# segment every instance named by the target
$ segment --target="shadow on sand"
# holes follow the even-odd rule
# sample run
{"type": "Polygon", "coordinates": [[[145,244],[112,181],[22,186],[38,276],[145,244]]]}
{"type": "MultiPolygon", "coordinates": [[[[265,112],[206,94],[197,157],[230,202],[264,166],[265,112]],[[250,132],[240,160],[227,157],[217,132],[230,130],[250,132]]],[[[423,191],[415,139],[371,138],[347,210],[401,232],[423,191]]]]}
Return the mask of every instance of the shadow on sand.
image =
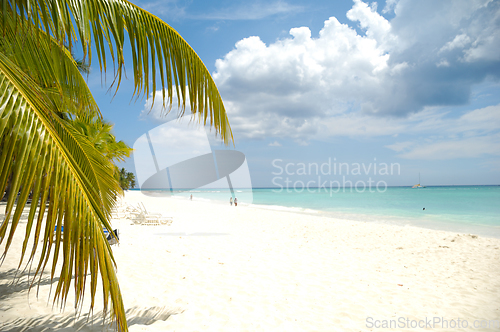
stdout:
{"type": "Polygon", "coordinates": [[[14,269],[7,270],[9,271],[0,272],[0,281],[7,281],[6,283],[0,284],[0,310],[4,311],[10,309],[10,307],[6,305],[4,300],[9,297],[28,290],[33,281],[34,280],[33,286],[31,289],[32,292],[36,292],[38,285],[42,286],[47,285],[58,282],[59,277],[55,277],[51,280],[46,274],[40,280],[38,276],[34,279],[34,274],[27,271],[22,271],[14,269]]]}
{"type": "MultiPolygon", "coordinates": [[[[116,326],[104,321],[102,312],[95,314],[83,314],[78,317],[60,314],[49,315],[32,318],[20,318],[4,323],[0,323],[0,330],[3,332],[14,332],[31,331],[35,332],[64,331],[116,331],[116,326]]],[[[141,308],[134,307],[126,310],[126,315],[129,328],[133,325],[150,325],[160,320],[165,321],[171,316],[180,312],[169,311],[164,307],[157,307],[141,308]]]]}
{"type": "MultiPolygon", "coordinates": [[[[5,332],[35,331],[33,332],[51,331],[116,331],[116,326],[109,323],[109,319],[104,321],[102,310],[96,313],[83,313],[79,315],[67,313],[45,315],[41,316],[24,318],[18,318],[14,320],[3,322],[0,321],[0,331],[5,332]]],[[[10,281],[7,283],[0,284],[0,311],[14,310],[15,309],[6,304],[6,299],[12,296],[18,296],[19,293],[24,292],[28,289],[33,279],[33,274],[29,275],[28,272],[22,272],[15,269],[0,272],[0,281],[10,281]]],[[[147,308],[132,307],[126,310],[126,314],[128,326],[136,325],[150,325],[157,321],[165,321],[172,315],[181,313],[181,310],[169,310],[164,307],[155,306],[147,308]]],[[[40,285],[46,285],[58,282],[58,277],[51,280],[48,276],[41,279],[40,285]]],[[[30,291],[36,292],[38,281],[38,277],[30,291]]]]}

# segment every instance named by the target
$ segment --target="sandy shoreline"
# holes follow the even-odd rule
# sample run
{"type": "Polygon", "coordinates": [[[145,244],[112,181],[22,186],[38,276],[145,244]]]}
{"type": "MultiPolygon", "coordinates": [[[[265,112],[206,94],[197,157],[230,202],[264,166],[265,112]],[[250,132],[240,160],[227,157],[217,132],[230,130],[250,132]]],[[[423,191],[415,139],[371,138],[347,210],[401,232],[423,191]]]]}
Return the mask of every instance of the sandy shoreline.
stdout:
{"type": "MultiPolygon", "coordinates": [[[[130,191],[124,200],[132,205],[142,201],[149,210],[173,216],[175,221],[169,226],[149,226],[133,225],[126,219],[113,219],[113,227],[120,230],[120,246],[113,246],[118,268],[118,276],[131,331],[370,331],[369,322],[388,320],[422,320],[437,317],[447,320],[467,320],[469,329],[440,329],[443,330],[470,330],[474,320],[500,320],[500,240],[426,229],[333,219],[325,217],[241,206],[235,207],[198,201],[146,197],[139,192],[130,191]]],[[[0,331],[15,331],[35,324],[41,332],[47,326],[57,330],[101,331],[102,327],[97,319],[92,327],[80,318],[75,326],[71,293],[64,314],[46,304],[51,284],[46,282],[41,286],[38,300],[33,289],[28,300],[26,284],[9,285],[18,262],[15,246],[21,247],[17,239],[0,270],[0,331]]],[[[499,329],[492,326],[478,331],[494,331],[499,329]]],[[[416,330],[399,326],[394,331],[416,330]]]]}

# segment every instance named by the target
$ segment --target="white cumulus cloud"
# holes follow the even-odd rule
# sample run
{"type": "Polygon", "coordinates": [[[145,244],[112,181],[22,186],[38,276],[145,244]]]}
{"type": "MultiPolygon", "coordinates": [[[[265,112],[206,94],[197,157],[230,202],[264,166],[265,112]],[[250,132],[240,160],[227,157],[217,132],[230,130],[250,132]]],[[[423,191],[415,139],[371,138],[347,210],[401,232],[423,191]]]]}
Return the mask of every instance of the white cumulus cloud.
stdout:
{"type": "Polygon", "coordinates": [[[257,139],[288,137],[302,144],[308,140],[340,135],[351,136],[372,136],[395,135],[404,131],[408,123],[414,123],[413,115],[430,108],[468,103],[471,87],[486,77],[498,75],[500,51],[495,53],[500,44],[495,41],[500,30],[497,18],[500,12],[499,2],[489,1],[388,1],[382,12],[394,11],[395,17],[389,21],[379,13],[376,4],[368,4],[360,0],[354,0],[353,6],[346,14],[352,25],[343,24],[335,17],[329,17],[316,37],[307,26],[289,29],[290,36],[267,45],[257,36],[251,36],[237,42],[234,49],[217,61],[214,77],[225,102],[235,137],[257,139]],[[358,33],[354,26],[361,28],[362,33],[358,33]]]}

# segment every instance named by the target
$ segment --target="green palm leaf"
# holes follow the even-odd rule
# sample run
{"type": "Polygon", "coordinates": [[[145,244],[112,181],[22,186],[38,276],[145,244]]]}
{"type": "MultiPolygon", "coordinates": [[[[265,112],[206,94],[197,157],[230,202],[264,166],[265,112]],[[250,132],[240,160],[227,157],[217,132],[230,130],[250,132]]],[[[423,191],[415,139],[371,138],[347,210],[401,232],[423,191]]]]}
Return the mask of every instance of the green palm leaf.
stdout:
{"type": "MultiPolygon", "coordinates": [[[[69,113],[86,122],[99,121],[100,112],[71,55],[75,43],[79,42],[89,63],[94,50],[102,72],[106,72],[110,53],[115,70],[113,85],[118,89],[124,72],[124,59],[123,48],[127,37],[131,46],[136,97],[149,96],[159,83],[162,89],[164,107],[170,107],[176,94],[183,115],[188,99],[192,114],[205,124],[210,123],[226,144],[232,141],[232,134],[222,100],[209,72],[192,48],[169,26],[156,17],[125,0],[2,0],[1,5],[0,26],[2,37],[0,44],[0,188],[4,189],[8,182],[12,193],[21,192],[15,206],[15,195],[9,195],[4,219],[0,225],[0,243],[5,242],[7,253],[29,194],[33,195],[22,252],[24,258],[30,236],[35,240],[28,261],[33,261],[41,237],[41,257],[35,273],[42,273],[49,261],[49,254],[54,251],[50,276],[55,276],[59,255],[63,261],[54,301],[60,299],[63,306],[66,301],[71,279],[74,278],[77,304],[82,303],[86,275],[90,270],[91,296],[93,308],[99,272],[102,279],[105,310],[110,299],[118,329],[126,331],[127,327],[111,249],[103,234],[102,226],[109,228],[110,210],[120,189],[113,175],[114,167],[75,126],[58,115],[69,113]],[[55,240],[53,236],[55,225],[57,229],[55,240]],[[64,225],[64,232],[59,228],[64,225]]],[[[127,151],[124,146],[120,155],[110,155],[109,158],[120,158],[127,151]]]]}
{"type": "Polygon", "coordinates": [[[33,232],[34,244],[28,260],[32,260],[42,236],[41,258],[34,274],[42,273],[50,259],[52,246],[55,250],[52,261],[51,278],[55,274],[61,248],[63,261],[55,296],[64,306],[73,277],[77,304],[82,301],[87,273],[91,275],[91,307],[93,307],[96,290],[96,283],[99,271],[103,280],[104,304],[108,308],[108,299],[111,295],[112,307],[120,330],[127,330],[122,301],[114,268],[114,262],[111,249],[103,232],[103,227],[111,228],[107,220],[119,189],[113,177],[113,165],[96,150],[89,141],[56,115],[55,105],[46,97],[41,88],[4,55],[0,52],[0,145],[1,149],[0,188],[5,188],[8,178],[12,175],[11,192],[20,194],[15,207],[15,195],[9,195],[5,213],[5,218],[0,226],[0,244],[5,240],[6,253],[10,245],[29,194],[34,192],[26,229],[26,236],[23,244],[22,257],[26,254],[28,240],[33,232]],[[53,236],[55,226],[57,230],[55,240],[53,236]]]}
{"type": "MultiPolygon", "coordinates": [[[[163,106],[168,101],[171,107],[175,89],[183,115],[188,97],[192,113],[206,124],[208,120],[226,144],[233,138],[223,103],[217,88],[208,70],[196,53],[175,30],[155,16],[125,0],[11,0],[7,5],[16,22],[26,20],[55,38],[61,44],[67,44],[70,50],[78,38],[85,55],[91,60],[92,47],[96,50],[101,71],[107,71],[106,50],[111,54],[113,63],[116,67],[116,73],[113,82],[118,90],[124,70],[124,59],[123,50],[126,30],[132,50],[135,90],[136,97],[149,96],[150,91],[156,91],[158,70],[163,96],[163,106]]],[[[0,26],[5,27],[10,16],[4,14],[0,19],[0,26]]]]}
{"type": "Polygon", "coordinates": [[[13,26],[13,21],[9,21],[4,30],[5,38],[0,41],[0,51],[4,54],[43,88],[45,93],[56,103],[59,109],[68,111],[88,121],[102,115],[85,81],[80,72],[79,66],[68,49],[59,47],[58,41],[37,29],[27,21],[20,27],[13,26]]]}

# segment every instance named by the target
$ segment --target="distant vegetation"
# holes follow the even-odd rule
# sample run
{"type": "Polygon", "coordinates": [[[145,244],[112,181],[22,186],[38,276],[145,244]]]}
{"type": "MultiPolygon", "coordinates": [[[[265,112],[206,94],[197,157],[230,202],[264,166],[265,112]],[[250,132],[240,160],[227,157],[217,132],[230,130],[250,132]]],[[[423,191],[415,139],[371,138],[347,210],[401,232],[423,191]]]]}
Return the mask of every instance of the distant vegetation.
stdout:
{"type": "Polygon", "coordinates": [[[131,172],[127,172],[125,168],[121,168],[119,172],[119,180],[120,186],[123,190],[127,190],[130,188],[134,188],[136,184],[135,179],[135,174],[131,172]]]}

